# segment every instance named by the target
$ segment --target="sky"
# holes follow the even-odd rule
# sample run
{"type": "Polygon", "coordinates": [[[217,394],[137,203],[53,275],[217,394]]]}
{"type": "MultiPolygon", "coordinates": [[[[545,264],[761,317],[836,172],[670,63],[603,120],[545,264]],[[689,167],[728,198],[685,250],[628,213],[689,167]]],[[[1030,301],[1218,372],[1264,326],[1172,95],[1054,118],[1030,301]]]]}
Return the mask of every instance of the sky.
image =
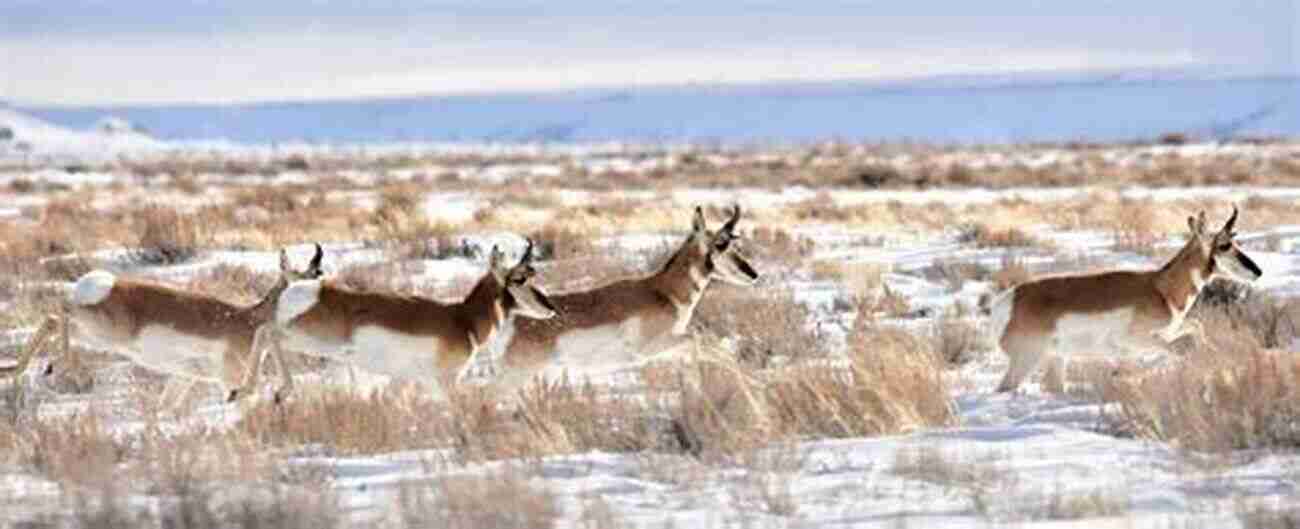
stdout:
{"type": "Polygon", "coordinates": [[[498,1],[486,0],[384,0],[362,1],[288,0],[0,0],[0,100],[30,105],[77,105],[232,103],[445,94],[535,91],[712,83],[894,79],[948,75],[1100,69],[1226,65],[1248,72],[1295,74],[1300,18],[1295,0],[1192,1],[1186,0],[984,1],[751,1],[729,0],[670,2],[600,0],[498,1]]]}

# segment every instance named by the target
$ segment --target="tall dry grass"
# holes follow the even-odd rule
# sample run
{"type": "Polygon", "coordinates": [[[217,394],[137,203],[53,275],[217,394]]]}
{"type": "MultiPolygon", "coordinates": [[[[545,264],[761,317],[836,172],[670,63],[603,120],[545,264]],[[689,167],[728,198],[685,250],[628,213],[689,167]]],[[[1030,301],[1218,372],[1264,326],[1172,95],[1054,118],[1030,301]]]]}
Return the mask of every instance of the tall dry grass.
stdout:
{"type": "MultiPolygon", "coordinates": [[[[1215,306],[1212,302],[1196,316],[1202,323],[1209,343],[1194,344],[1186,354],[1171,366],[1130,376],[1110,378],[1102,397],[1119,404],[1111,422],[1116,429],[1140,436],[1172,442],[1193,450],[1218,451],[1252,448],[1300,448],[1300,356],[1288,351],[1267,347],[1264,342],[1277,340],[1274,316],[1259,317],[1249,315],[1276,310],[1273,306],[1260,309],[1243,309],[1230,305],[1215,306]]],[[[1292,338],[1295,332],[1289,329],[1285,337],[1292,338]]]]}

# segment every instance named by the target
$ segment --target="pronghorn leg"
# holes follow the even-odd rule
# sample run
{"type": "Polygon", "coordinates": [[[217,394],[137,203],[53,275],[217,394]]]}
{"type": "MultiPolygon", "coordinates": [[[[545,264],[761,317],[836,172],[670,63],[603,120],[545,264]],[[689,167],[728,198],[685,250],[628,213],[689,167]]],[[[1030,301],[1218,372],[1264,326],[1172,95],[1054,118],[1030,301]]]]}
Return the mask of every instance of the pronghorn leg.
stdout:
{"type": "MultiPolygon", "coordinates": [[[[277,368],[280,373],[282,384],[275,392],[274,399],[277,404],[282,402],[285,397],[293,390],[293,379],[284,359],[284,353],[280,345],[280,338],[278,333],[271,338],[270,350],[275,359],[277,368]]],[[[276,333],[274,329],[270,332],[276,333]]]]}
{"type": "Polygon", "coordinates": [[[249,350],[247,355],[241,355],[242,351],[227,350],[225,361],[227,370],[234,368],[237,374],[240,366],[245,367],[242,376],[237,375],[238,379],[237,385],[227,394],[227,402],[232,402],[245,395],[251,394],[260,382],[262,367],[269,350],[266,345],[267,335],[274,330],[268,325],[263,325],[255,331],[253,343],[249,350]],[[251,361],[247,364],[240,362],[240,356],[251,361]]]}
{"type": "Polygon", "coordinates": [[[59,321],[55,315],[49,315],[20,351],[18,357],[18,363],[13,366],[0,368],[0,378],[16,377],[21,375],[28,367],[32,358],[44,349],[45,342],[51,338],[59,321]]]}
{"type": "Polygon", "coordinates": [[[1016,390],[1026,377],[1033,373],[1040,365],[1044,357],[1049,341],[1047,336],[1010,336],[1003,340],[1002,346],[1010,361],[1007,373],[997,387],[997,392],[1006,392],[1016,390]]]}
{"type": "Polygon", "coordinates": [[[1067,392],[1066,378],[1068,365],[1068,360],[1064,353],[1056,352],[1048,362],[1047,369],[1044,378],[1044,389],[1049,392],[1065,395],[1067,392]]]}

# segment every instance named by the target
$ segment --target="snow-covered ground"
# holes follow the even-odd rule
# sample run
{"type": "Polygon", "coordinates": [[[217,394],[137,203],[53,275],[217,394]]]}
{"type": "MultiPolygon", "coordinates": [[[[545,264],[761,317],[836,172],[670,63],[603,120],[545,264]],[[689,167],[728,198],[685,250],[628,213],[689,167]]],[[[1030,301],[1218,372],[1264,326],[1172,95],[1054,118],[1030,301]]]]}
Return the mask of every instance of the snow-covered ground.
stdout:
{"type": "MultiPolygon", "coordinates": [[[[1114,437],[1100,431],[1105,405],[1040,393],[1033,384],[1021,395],[1002,395],[991,392],[1006,366],[1004,356],[991,353],[951,374],[959,420],[955,426],[874,438],[808,441],[769,448],[769,464],[703,463],[678,455],[592,453],[451,467],[429,464],[446,454],[419,450],[362,457],[297,456],[286,459],[285,466],[324,472],[345,508],[347,520],[359,524],[392,521],[402,492],[451,475],[499,476],[505,466],[525,467],[527,484],[553,493],[561,505],[562,527],[581,526],[597,500],[617,518],[637,526],[838,527],[987,527],[1005,523],[1050,527],[1239,527],[1241,506],[1300,509],[1300,453],[1242,453],[1215,457],[1183,451],[1159,442],[1114,437]]],[[[924,274],[938,261],[955,259],[995,268],[1010,251],[1032,267],[1052,260],[1029,249],[981,249],[965,246],[952,233],[924,239],[811,225],[800,230],[815,241],[814,259],[876,263],[888,268],[882,279],[890,290],[909,299],[914,314],[893,323],[920,329],[957,303],[972,307],[993,290],[990,282],[972,281],[958,289],[924,274]]],[[[1300,226],[1272,226],[1259,231],[1243,231],[1238,239],[1276,238],[1275,251],[1250,251],[1266,272],[1255,287],[1280,296],[1300,296],[1300,226]]],[[[984,203],[1008,199],[1051,201],[1085,196],[1089,189],[1023,190],[991,191],[844,191],[831,194],[836,203],[852,204],[878,201],[984,203]]],[[[218,263],[240,264],[265,273],[278,267],[274,252],[210,251],[182,267],[134,268],[115,251],[95,255],[127,272],[179,281],[218,263]]],[[[1095,262],[1128,269],[1154,265],[1147,257],[1113,250],[1112,234],[1082,231],[1033,233],[1052,242],[1059,255],[1086,255],[1095,262]]],[[[0,512],[0,523],[11,523],[55,503],[63,489],[37,475],[0,472],[0,496],[19,509],[0,512]]],[[[810,189],[780,193],[756,190],[682,190],[668,194],[674,202],[770,205],[816,197],[810,189]]],[[[1300,200],[1300,189],[1202,188],[1149,190],[1123,189],[1120,195],[1168,200],[1190,197],[1241,200],[1253,195],[1300,200]]],[[[456,258],[420,261],[411,281],[438,290],[482,272],[482,262],[456,258]]],[[[832,285],[794,274],[795,290],[818,321],[844,321],[832,285]]],[[[430,193],[423,204],[432,218],[469,219],[485,203],[470,193],[430,193]]],[[[188,418],[174,421],[171,428],[226,428],[240,419],[240,408],[216,403],[215,394],[188,418]]],[[[382,261],[383,253],[357,243],[326,244],[326,269],[382,261]]],[[[120,398],[121,387],[108,386],[88,395],[54,395],[39,409],[42,414],[65,414],[99,400],[120,398]]],[[[664,243],[662,233],[630,233],[608,242],[627,253],[664,243]]],[[[467,234],[471,245],[518,248],[520,241],[514,234],[467,234]]],[[[8,349],[31,333],[29,329],[4,334],[8,349]]],[[[586,192],[562,192],[565,204],[591,200],[586,192]]],[[[142,427],[138,420],[125,420],[113,426],[125,430],[142,427]]],[[[296,259],[308,253],[308,246],[289,249],[296,259]]],[[[364,384],[383,384],[383,379],[361,375],[364,384]]]]}

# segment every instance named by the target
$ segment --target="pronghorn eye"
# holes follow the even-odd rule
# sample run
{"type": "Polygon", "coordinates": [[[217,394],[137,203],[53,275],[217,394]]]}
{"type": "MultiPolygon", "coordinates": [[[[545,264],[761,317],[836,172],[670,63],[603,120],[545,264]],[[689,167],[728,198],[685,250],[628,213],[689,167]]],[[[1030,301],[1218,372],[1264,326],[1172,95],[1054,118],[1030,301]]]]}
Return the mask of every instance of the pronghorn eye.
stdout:
{"type": "Polygon", "coordinates": [[[1217,249],[1221,252],[1225,252],[1230,251],[1232,247],[1231,243],[1224,243],[1219,245],[1217,249]]]}

